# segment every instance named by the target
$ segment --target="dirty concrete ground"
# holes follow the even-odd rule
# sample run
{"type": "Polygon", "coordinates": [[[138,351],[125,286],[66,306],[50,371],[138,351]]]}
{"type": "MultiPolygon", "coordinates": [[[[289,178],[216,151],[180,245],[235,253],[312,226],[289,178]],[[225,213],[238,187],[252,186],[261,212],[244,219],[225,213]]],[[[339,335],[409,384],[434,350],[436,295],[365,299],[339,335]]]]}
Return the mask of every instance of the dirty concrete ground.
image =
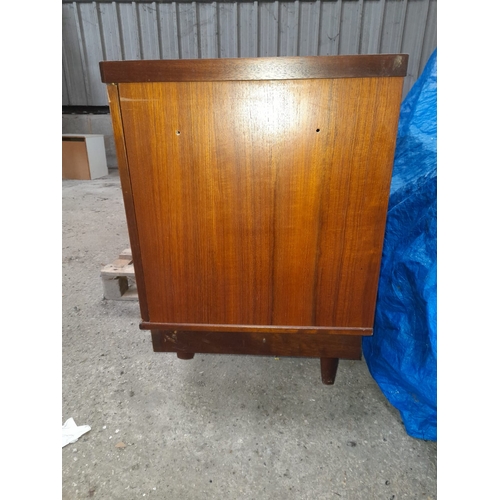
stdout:
{"type": "Polygon", "coordinates": [[[72,416],[78,425],[90,425],[92,430],[62,450],[62,499],[84,499],[257,499],[290,500],[315,499],[436,499],[436,443],[413,439],[407,435],[397,410],[390,405],[371,376],[364,361],[341,361],[334,387],[321,384],[319,360],[304,358],[280,358],[210,355],[196,355],[192,361],[181,361],[173,354],[153,353],[149,332],[139,330],[140,316],[138,302],[104,300],[99,268],[113,261],[129,243],[118,172],[112,169],[109,176],[91,181],[63,181],[62,346],[62,423],[72,416]]]}

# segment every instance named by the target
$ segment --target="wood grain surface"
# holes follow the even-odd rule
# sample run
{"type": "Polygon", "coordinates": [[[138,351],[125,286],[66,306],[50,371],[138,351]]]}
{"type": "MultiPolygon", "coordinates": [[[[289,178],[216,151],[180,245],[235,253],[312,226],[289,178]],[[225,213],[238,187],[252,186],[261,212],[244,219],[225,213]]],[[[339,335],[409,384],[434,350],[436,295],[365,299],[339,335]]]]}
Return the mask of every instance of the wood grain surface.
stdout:
{"type": "Polygon", "coordinates": [[[379,54],[377,55],[359,55],[292,57],[225,58],[214,59],[178,60],[104,61],[100,63],[101,78],[104,83],[208,81],[279,80],[304,79],[370,77],[405,77],[409,58],[407,54],[379,54]]]}
{"type": "Polygon", "coordinates": [[[149,321],[148,304],[146,294],[140,244],[131,182],[127,154],[124,137],[118,89],[118,85],[108,85],[107,88],[115,142],[122,192],[123,196],[127,222],[131,251],[134,258],[134,271],[140,307],[141,316],[144,321],[149,321]]]}
{"type": "Polygon", "coordinates": [[[231,333],[238,332],[259,332],[263,333],[302,334],[327,334],[360,336],[368,336],[373,334],[372,328],[347,327],[304,326],[260,325],[210,324],[194,323],[196,324],[182,323],[165,323],[143,322],[138,326],[143,330],[161,330],[184,331],[200,331],[227,332],[231,333]]]}
{"type": "Polygon", "coordinates": [[[132,83],[119,83],[119,102],[137,235],[135,244],[131,242],[136,266],[135,245],[140,251],[148,316],[142,320],[159,323],[372,328],[401,94],[402,77],[301,80],[132,83]]]}
{"type": "MultiPolygon", "coordinates": [[[[323,334],[314,335],[300,334],[293,335],[277,333],[245,332],[235,332],[231,333],[198,331],[192,332],[152,330],[152,344],[155,352],[174,352],[188,354],[182,359],[191,359],[193,353],[232,354],[264,355],[333,358],[337,358],[357,360],[361,359],[361,337],[323,334]]],[[[326,362],[325,373],[328,369],[329,362],[326,362]]]]}

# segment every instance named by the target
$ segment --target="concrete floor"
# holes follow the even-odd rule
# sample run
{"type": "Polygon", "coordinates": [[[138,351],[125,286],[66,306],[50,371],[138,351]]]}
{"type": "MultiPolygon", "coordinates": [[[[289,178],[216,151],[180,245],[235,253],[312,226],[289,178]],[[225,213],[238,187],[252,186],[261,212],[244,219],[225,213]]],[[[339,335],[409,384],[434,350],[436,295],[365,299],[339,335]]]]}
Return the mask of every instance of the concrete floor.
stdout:
{"type": "Polygon", "coordinates": [[[413,439],[406,434],[397,410],[390,405],[371,376],[364,361],[341,361],[335,386],[322,386],[318,359],[199,355],[190,361],[178,360],[174,354],[153,353],[149,332],[139,330],[140,316],[138,302],[103,300],[99,269],[116,258],[129,244],[118,173],[112,170],[108,177],[91,181],[63,181],[63,363],[62,422],[72,416],[78,425],[90,425],[92,430],[62,450],[62,499],[104,499],[288,499],[436,499],[436,443],[413,439]]]}

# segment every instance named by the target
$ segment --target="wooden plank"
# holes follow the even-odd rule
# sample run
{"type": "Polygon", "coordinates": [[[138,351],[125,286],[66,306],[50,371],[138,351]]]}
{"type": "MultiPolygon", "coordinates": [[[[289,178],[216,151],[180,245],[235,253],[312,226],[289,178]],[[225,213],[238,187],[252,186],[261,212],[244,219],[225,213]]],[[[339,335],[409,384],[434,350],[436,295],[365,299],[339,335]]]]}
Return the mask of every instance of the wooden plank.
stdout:
{"type": "Polygon", "coordinates": [[[265,58],[267,57],[250,58],[202,59],[193,61],[188,59],[163,61],[157,60],[127,61],[104,61],[100,63],[102,82],[109,83],[157,82],[238,81],[312,79],[385,77],[405,77],[408,59],[408,54],[383,54],[374,55],[295,57],[265,58]]]}
{"type": "Polygon", "coordinates": [[[120,258],[113,261],[112,266],[119,268],[122,268],[131,264],[131,258],[120,258]]]}
{"type": "Polygon", "coordinates": [[[276,333],[250,333],[246,332],[232,333],[210,332],[179,332],[152,330],[152,337],[153,348],[155,352],[170,352],[259,355],[335,358],[358,360],[361,359],[361,337],[355,336],[333,336],[326,334],[311,335],[305,334],[292,335],[276,333]]]}
{"type": "Polygon", "coordinates": [[[112,276],[116,277],[120,276],[133,278],[135,275],[134,264],[116,266],[111,264],[104,266],[101,270],[101,276],[112,276]]]}
{"type": "Polygon", "coordinates": [[[130,248],[127,248],[122,251],[119,256],[119,259],[132,259],[132,253],[130,248]]]}

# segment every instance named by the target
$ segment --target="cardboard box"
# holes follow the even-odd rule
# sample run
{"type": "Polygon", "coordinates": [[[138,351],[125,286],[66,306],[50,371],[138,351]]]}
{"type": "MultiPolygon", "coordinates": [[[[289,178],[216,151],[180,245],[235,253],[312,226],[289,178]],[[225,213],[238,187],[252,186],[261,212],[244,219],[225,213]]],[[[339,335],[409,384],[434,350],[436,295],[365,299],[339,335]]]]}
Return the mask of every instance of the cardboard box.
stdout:
{"type": "Polygon", "coordinates": [[[89,180],[106,176],[108,172],[104,141],[104,136],[97,134],[62,134],[62,179],[68,179],[89,180]]]}

